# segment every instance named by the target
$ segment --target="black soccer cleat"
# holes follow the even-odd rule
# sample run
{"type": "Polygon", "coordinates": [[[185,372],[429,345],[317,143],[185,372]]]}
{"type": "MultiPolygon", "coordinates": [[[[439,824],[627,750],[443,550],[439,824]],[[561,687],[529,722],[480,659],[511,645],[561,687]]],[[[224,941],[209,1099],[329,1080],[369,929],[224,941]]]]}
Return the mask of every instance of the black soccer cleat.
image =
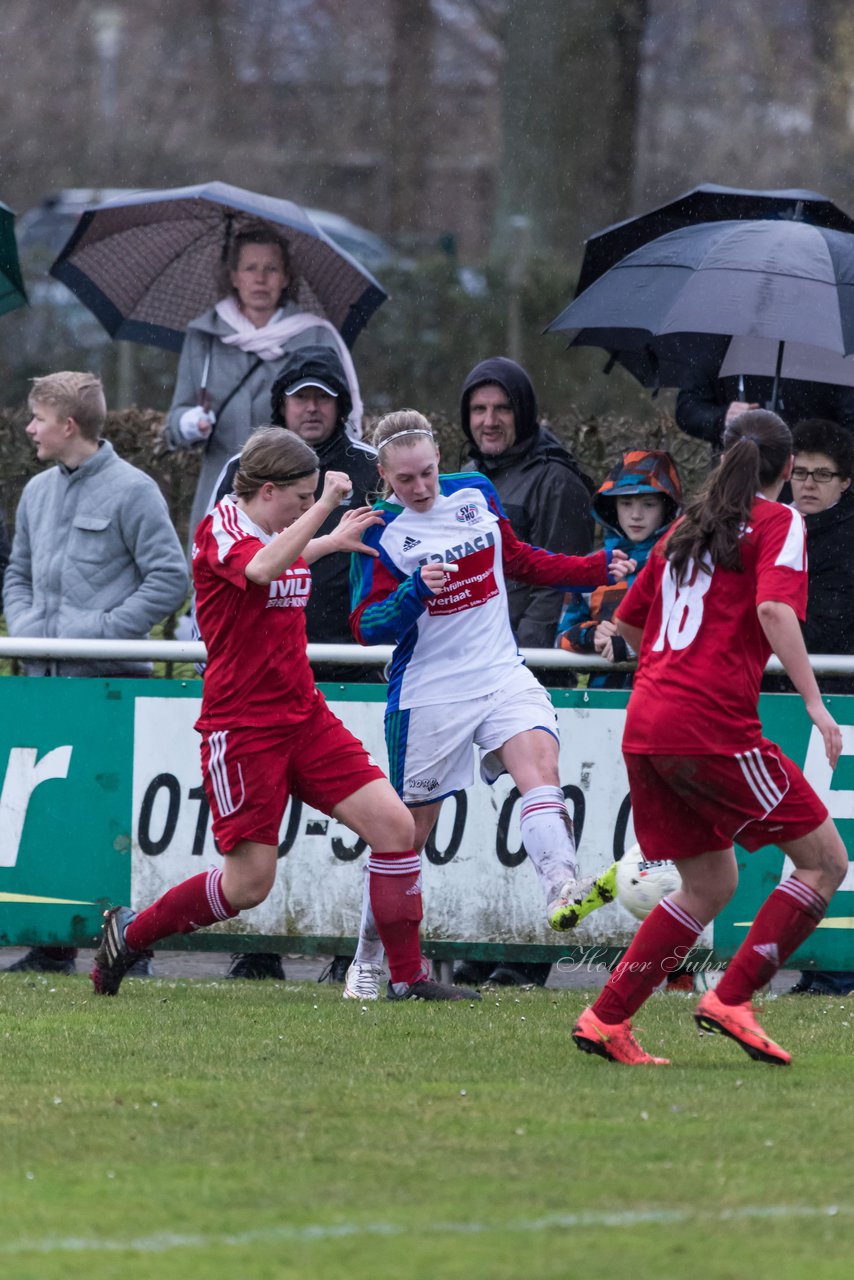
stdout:
{"type": "Polygon", "coordinates": [[[237,979],[260,980],[271,979],[285,981],[285,972],[283,968],[281,956],[277,953],[246,952],[233,954],[231,963],[225,976],[229,979],[237,979]]]}
{"type": "Polygon", "coordinates": [[[138,961],[151,960],[153,953],[149,951],[133,951],[125,944],[125,930],[137,914],[126,907],[120,906],[108,910],[104,914],[105,922],[100,943],[95,955],[91,976],[96,994],[111,996],[116,994],[123,979],[138,961]]]}
{"type": "Polygon", "coordinates": [[[35,972],[70,975],[76,971],[75,959],[77,954],[77,948],[49,948],[34,946],[21,958],[7,967],[3,972],[35,972]]]}
{"type": "Polygon", "coordinates": [[[392,982],[388,982],[387,999],[391,1001],[396,1001],[412,999],[417,1000],[440,1001],[480,1001],[483,997],[476,991],[451,984],[439,982],[429,978],[423,978],[417,980],[408,986],[404,992],[395,992],[392,982]]]}

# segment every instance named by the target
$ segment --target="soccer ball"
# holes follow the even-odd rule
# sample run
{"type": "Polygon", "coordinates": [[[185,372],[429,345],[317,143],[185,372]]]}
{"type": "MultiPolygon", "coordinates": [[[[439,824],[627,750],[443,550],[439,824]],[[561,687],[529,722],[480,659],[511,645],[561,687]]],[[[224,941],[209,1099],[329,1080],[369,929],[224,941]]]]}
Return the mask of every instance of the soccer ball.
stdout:
{"type": "Polygon", "coordinates": [[[668,860],[646,861],[638,843],[626,851],[617,865],[616,881],[618,902],[636,919],[643,920],[666,895],[681,887],[681,878],[674,862],[668,860]]]}

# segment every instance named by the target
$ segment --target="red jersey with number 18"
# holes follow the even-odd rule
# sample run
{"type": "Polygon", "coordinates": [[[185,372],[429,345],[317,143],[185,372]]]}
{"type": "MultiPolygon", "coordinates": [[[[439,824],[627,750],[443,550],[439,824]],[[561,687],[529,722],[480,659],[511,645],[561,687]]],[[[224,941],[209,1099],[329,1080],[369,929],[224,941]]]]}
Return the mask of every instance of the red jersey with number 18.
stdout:
{"type": "Polygon", "coordinates": [[[801,621],[805,616],[807,593],[806,543],[803,519],[796,510],[757,495],[741,540],[742,572],[709,566],[711,573],[692,565],[683,585],[677,586],[663,553],[666,537],[657,545],[615,615],[630,625],[644,630],[623,739],[623,750],[630,753],[705,755],[751,750],[763,737],[757,708],[761,679],[771,648],[757,616],[757,605],[771,601],[789,604],[801,621]]]}

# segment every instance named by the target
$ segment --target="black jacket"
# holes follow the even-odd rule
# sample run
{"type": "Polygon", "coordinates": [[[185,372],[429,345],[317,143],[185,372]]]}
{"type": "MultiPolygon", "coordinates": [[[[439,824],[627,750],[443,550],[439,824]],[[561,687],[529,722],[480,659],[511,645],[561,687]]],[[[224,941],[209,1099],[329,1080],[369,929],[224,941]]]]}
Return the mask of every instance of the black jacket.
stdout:
{"type": "MultiPolygon", "coordinates": [[[[314,643],[354,643],[349,624],[350,603],[349,590],[349,553],[336,553],[319,558],[311,567],[312,589],[306,613],[307,640],[314,643]]],[[[371,446],[350,439],[340,425],[328,440],[314,447],[319,459],[319,481],[315,496],[320,496],[327,471],[344,471],[353,482],[353,493],[350,505],[356,507],[369,504],[379,489],[376,454],[371,446]]],[[[234,455],[222,472],[210,505],[214,505],[232,490],[234,477],[239,463],[239,455],[234,455]]],[[[328,516],[315,536],[324,536],[337,526],[346,508],[340,506],[328,516]]]]}
{"type": "MultiPolygon", "coordinates": [[[[803,631],[807,652],[854,655],[854,494],[848,489],[836,505],[826,510],[805,516],[809,577],[807,612],[803,631]]],[[[818,676],[819,687],[826,693],[854,693],[854,677],[818,676]]],[[[763,677],[762,689],[766,691],[789,692],[793,688],[787,677],[783,674],[763,677]]]]}
{"type": "Polygon", "coordinates": [[[3,580],[6,568],[9,562],[10,552],[10,543],[4,519],[2,512],[0,512],[0,601],[2,601],[2,592],[3,580]]]}
{"type": "MultiPolygon", "coordinates": [[[[500,357],[483,361],[472,370],[465,382],[461,402],[461,426],[469,442],[468,452],[471,460],[463,469],[481,471],[494,485],[515,534],[524,541],[550,551],[584,555],[592,548],[593,524],[590,511],[591,486],[568,450],[538,421],[536,400],[528,374],[516,362],[500,357]],[[469,398],[473,388],[492,382],[503,387],[513,405],[517,437],[513,446],[500,455],[482,455],[473,442],[469,425],[469,398]]],[[[562,593],[549,588],[539,588],[507,581],[510,622],[520,647],[553,648],[562,604],[562,593]]]]}
{"type": "Polygon", "coordinates": [[[809,570],[809,586],[807,616],[804,633],[807,650],[812,653],[854,654],[854,496],[849,488],[833,508],[805,516],[809,570]]]}
{"type": "MultiPolygon", "coordinates": [[[[734,401],[757,403],[764,407],[770,402],[774,384],[770,378],[746,376],[743,380],[743,394],[739,394],[739,379],[735,377],[720,379],[699,377],[695,383],[679,392],[676,407],[676,421],[680,428],[689,435],[708,441],[715,449],[720,447],[727,407],[734,401]]],[[[784,379],[780,383],[777,410],[791,428],[804,419],[819,418],[834,421],[854,431],[854,388],[784,379]]]]}

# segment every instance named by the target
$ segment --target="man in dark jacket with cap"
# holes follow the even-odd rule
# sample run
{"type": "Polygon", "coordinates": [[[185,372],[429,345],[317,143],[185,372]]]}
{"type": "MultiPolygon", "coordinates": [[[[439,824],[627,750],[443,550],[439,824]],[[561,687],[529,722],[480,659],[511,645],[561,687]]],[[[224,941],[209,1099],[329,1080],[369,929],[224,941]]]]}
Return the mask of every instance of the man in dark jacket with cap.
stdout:
{"type": "MultiPolygon", "coordinates": [[[[379,486],[375,449],[346,435],[346,425],[352,406],[345,372],[337,353],[329,347],[307,346],[294,351],[271,388],[271,423],[292,430],[316,451],[320,462],[317,496],[322,492],[325,476],[329,470],[345,472],[353,482],[352,506],[370,503],[379,486]]],[[[307,638],[314,643],[353,644],[349,623],[349,554],[335,553],[317,560],[312,567],[312,591],[306,613],[307,638]]],[[[377,678],[377,669],[324,664],[314,666],[317,679],[337,681],[377,678]]],[[[222,471],[209,507],[231,491],[240,455],[233,456],[222,471]]],[[[339,522],[345,508],[339,508],[328,517],[315,536],[327,535],[339,522]]]]}
{"type": "MultiPolygon", "coordinates": [[[[482,361],[471,370],[464,383],[461,400],[461,426],[469,442],[470,461],[463,469],[483,472],[493,482],[513,530],[520,539],[545,550],[582,555],[591,551],[593,529],[590,506],[590,488],[573,457],[539,421],[536,398],[530,378],[522,367],[509,358],[497,357],[482,361]]],[[[511,625],[520,647],[553,648],[561,605],[560,593],[508,581],[508,600],[511,625]]]]}
{"type": "MultiPolygon", "coordinates": [[[[362,506],[372,502],[379,485],[375,449],[347,436],[346,425],[352,406],[345,372],[337,353],[329,347],[307,346],[294,351],[271,388],[271,423],[293,431],[315,450],[319,459],[319,479],[316,497],[322,492],[325,477],[328,470],[345,472],[353,482],[351,505],[362,506]]],[[[333,552],[312,564],[312,591],[305,615],[308,642],[354,645],[349,625],[349,554],[333,552]]],[[[233,978],[285,978],[280,956],[275,953],[242,953],[234,956],[227,976],[233,978]]],[[[313,665],[318,680],[341,682],[382,679],[378,668],[325,663],[313,665]]],[[[240,455],[233,456],[222,471],[209,504],[210,508],[231,490],[240,455]]],[[[336,957],[328,971],[329,978],[343,980],[351,957],[336,957]]],[[[345,507],[332,512],[315,534],[319,537],[328,534],[341,520],[345,507]]]]}
{"type": "MultiPolygon", "coordinates": [[[[591,551],[593,527],[590,503],[591,489],[573,457],[538,420],[537,402],[531,381],[525,370],[510,358],[496,357],[479,362],[465,378],[461,400],[461,427],[469,442],[470,461],[463,469],[484,473],[495,487],[514,532],[522,540],[545,550],[582,555],[591,551]]],[[[520,647],[553,649],[562,601],[560,592],[507,581],[510,622],[520,647]]],[[[476,983],[487,980],[504,985],[530,983],[545,984],[551,967],[548,963],[504,965],[465,960],[454,969],[454,981],[476,983]]]]}

